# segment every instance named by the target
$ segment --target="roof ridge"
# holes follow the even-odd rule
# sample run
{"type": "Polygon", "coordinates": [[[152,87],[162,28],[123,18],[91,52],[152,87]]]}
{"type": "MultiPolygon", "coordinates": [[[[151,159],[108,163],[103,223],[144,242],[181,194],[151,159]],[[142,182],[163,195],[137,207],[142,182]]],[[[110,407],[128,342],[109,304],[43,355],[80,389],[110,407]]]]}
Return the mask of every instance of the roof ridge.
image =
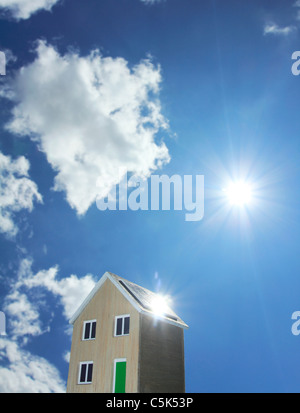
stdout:
{"type": "Polygon", "coordinates": [[[71,318],[69,323],[73,324],[90,301],[108,278],[139,312],[145,313],[180,327],[184,328],[188,328],[188,326],[166,303],[166,311],[162,314],[156,314],[153,310],[153,304],[151,304],[154,298],[161,295],[150,290],[109,271],[106,271],[85,299],[71,318]]]}

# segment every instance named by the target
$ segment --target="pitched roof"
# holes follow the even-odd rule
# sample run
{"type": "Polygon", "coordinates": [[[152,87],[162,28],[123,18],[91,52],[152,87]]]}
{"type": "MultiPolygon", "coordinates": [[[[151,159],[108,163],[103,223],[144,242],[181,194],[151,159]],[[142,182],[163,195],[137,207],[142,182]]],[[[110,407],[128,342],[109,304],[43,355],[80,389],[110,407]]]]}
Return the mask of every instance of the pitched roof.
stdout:
{"type": "Polygon", "coordinates": [[[81,313],[104,283],[108,278],[129,302],[141,313],[147,314],[182,328],[188,328],[188,326],[172,309],[166,306],[163,314],[161,315],[156,314],[151,303],[158,297],[158,294],[131,282],[110,272],[105,272],[93,289],[74,314],[70,320],[70,323],[73,324],[81,313]]]}

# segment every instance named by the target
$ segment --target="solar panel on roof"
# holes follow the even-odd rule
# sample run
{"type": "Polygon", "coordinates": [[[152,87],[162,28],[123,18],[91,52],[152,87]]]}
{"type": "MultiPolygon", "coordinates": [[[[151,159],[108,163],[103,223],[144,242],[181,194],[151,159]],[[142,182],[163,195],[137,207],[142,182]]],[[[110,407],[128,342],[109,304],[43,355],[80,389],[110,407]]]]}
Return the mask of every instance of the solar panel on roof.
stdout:
{"type": "MultiPolygon", "coordinates": [[[[150,311],[152,311],[153,310],[152,305],[153,299],[155,298],[156,294],[126,280],[119,280],[119,282],[138,303],[144,308],[150,311]]],[[[177,321],[178,319],[171,309],[169,309],[169,312],[164,314],[164,316],[174,320],[177,321]],[[172,313],[174,314],[169,314],[172,313]]]]}
{"type": "Polygon", "coordinates": [[[124,281],[120,280],[119,281],[119,282],[133,298],[143,307],[147,309],[151,309],[149,308],[144,304],[140,301],[130,288],[128,287],[124,281]]]}

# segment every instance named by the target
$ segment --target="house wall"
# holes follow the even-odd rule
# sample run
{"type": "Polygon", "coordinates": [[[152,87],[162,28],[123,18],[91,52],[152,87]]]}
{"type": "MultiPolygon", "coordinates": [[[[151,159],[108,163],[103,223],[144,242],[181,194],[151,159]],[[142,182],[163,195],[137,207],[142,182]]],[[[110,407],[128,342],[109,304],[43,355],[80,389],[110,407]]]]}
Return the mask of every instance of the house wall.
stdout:
{"type": "Polygon", "coordinates": [[[144,314],[140,314],[140,359],[139,382],[138,391],[142,393],[181,393],[185,392],[184,346],[184,333],[183,329],[159,320],[155,320],[154,318],[144,314]]]}
{"type": "Polygon", "coordinates": [[[139,313],[112,283],[109,279],[107,279],[74,323],[71,350],[67,388],[67,392],[78,392],[86,393],[93,392],[108,393],[112,392],[113,386],[113,366],[115,358],[127,358],[126,383],[126,392],[138,392],[138,365],[139,343],[139,313]],[[115,315],[130,314],[130,334],[127,336],[114,337],[114,331],[115,315]],[[93,378],[91,384],[78,384],[79,363],[83,361],[93,361],[93,378]],[[82,340],[83,321],[97,319],[96,336],[95,340],[82,340]]]}

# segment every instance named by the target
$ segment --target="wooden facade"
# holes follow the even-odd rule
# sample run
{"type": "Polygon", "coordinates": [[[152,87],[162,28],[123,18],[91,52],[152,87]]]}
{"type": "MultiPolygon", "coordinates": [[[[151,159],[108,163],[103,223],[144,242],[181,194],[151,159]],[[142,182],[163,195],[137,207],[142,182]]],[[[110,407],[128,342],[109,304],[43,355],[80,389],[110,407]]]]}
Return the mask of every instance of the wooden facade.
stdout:
{"type": "Polygon", "coordinates": [[[121,278],[112,277],[111,273],[107,273],[102,277],[101,282],[79,309],[72,321],[73,331],[67,388],[68,393],[110,393],[116,391],[122,391],[120,387],[115,387],[117,370],[122,368],[126,374],[124,389],[125,393],[148,392],[174,392],[179,393],[185,391],[184,362],[184,347],[183,328],[158,318],[147,312],[140,310],[140,301],[136,305],[133,299],[124,288],[117,283],[121,278]],[[129,334],[116,336],[117,317],[124,317],[130,320],[129,334]],[[88,339],[84,339],[84,330],[87,322],[91,324],[95,322],[95,337],[88,339]],[[85,364],[83,376],[89,379],[88,374],[92,375],[91,382],[81,383],[82,364],[85,364]]]}

